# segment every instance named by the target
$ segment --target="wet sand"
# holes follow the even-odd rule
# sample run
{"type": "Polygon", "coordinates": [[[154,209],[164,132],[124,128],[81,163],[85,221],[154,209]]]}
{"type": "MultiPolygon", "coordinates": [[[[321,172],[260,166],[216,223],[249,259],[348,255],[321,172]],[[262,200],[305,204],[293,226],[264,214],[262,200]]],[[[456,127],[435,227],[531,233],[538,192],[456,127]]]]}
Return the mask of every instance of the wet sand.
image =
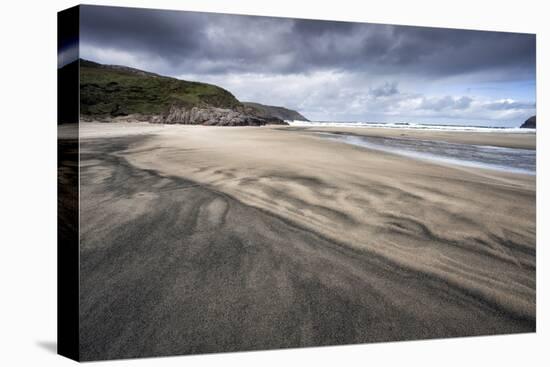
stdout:
{"type": "MultiPolygon", "coordinates": [[[[83,360],[264,349],[525,332],[535,332],[535,176],[429,163],[323,139],[311,130],[287,127],[235,128],[86,123],[81,125],[81,351],[83,360]]],[[[483,145],[534,147],[534,138],[487,133],[480,136],[451,132],[435,134],[434,139],[460,139],[483,145]]],[[[391,130],[388,134],[410,133],[391,130]]]]}

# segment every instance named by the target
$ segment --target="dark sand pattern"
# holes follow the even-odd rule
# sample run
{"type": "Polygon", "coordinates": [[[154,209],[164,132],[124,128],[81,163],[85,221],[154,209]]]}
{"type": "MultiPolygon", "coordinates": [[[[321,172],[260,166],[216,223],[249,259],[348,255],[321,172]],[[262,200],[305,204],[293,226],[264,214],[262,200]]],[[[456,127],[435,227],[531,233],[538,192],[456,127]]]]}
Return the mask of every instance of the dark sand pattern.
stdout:
{"type": "Polygon", "coordinates": [[[535,331],[535,259],[534,186],[529,178],[438,168],[420,162],[416,167],[402,157],[394,158],[378,153],[364,159],[360,148],[336,145],[299,132],[269,130],[223,129],[216,132],[226,144],[246,144],[252,140],[260,149],[241,155],[230,145],[218,148],[228,154],[224,159],[213,146],[203,146],[192,130],[183,130],[176,145],[172,134],[81,139],[81,351],[83,360],[279,348],[525,332],[535,331]],[[266,165],[258,164],[281,136],[292,145],[299,138],[303,150],[312,150],[315,160],[291,151],[294,161],[279,149],[284,166],[274,158],[266,165]],[[371,160],[386,167],[369,175],[345,166],[344,161],[359,164],[368,172],[371,160]],[[320,144],[331,149],[328,159],[335,164],[327,168],[321,151],[315,150],[320,144]],[[332,155],[342,155],[342,163],[332,155]]]}

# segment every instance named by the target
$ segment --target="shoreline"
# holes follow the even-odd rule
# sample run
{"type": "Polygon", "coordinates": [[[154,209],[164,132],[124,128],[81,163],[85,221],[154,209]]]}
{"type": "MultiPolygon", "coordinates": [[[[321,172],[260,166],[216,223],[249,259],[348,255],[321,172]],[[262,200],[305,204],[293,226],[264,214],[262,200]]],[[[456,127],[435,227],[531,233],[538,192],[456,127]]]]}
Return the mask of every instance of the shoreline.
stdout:
{"type": "Polygon", "coordinates": [[[428,140],[437,140],[456,143],[479,145],[487,145],[510,148],[531,149],[536,149],[536,132],[490,132],[464,131],[420,130],[402,128],[391,128],[371,127],[367,128],[355,127],[303,127],[289,126],[293,129],[314,132],[325,132],[346,134],[360,136],[387,137],[419,139],[428,140]]]}
{"type": "Polygon", "coordinates": [[[360,135],[338,131],[339,132],[318,132],[327,139],[364,148],[401,156],[417,160],[422,160],[436,164],[477,168],[481,169],[521,174],[536,175],[536,151],[532,149],[512,148],[499,146],[478,144],[467,144],[438,140],[428,140],[399,136],[384,136],[360,135]]]}
{"type": "Polygon", "coordinates": [[[206,129],[214,127],[220,129],[271,129],[289,131],[298,131],[315,133],[326,132],[370,137],[402,137],[414,139],[435,140],[466,144],[495,146],[500,147],[536,150],[536,131],[520,132],[483,132],[479,134],[475,131],[448,130],[450,131],[375,127],[364,128],[360,127],[332,127],[277,125],[249,126],[210,126],[190,124],[165,124],[136,121],[129,122],[125,121],[110,122],[92,121],[81,121],[79,125],[84,132],[85,136],[90,137],[94,134],[101,136],[105,135],[105,131],[92,132],[88,127],[102,126],[116,135],[122,135],[120,128],[126,133],[132,134],[132,130],[146,129],[149,134],[152,130],[165,129],[206,129]],[[115,127],[114,131],[111,127],[115,127]]]}

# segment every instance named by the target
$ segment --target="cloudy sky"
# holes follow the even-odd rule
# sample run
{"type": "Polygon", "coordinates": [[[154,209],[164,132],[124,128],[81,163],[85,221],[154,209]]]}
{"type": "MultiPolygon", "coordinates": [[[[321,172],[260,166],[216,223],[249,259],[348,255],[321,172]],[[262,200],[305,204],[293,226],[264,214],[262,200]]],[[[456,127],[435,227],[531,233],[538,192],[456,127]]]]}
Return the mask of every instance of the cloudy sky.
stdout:
{"type": "Polygon", "coordinates": [[[106,7],[81,6],[80,57],[102,63],[125,65],[183,79],[213,83],[231,91],[239,100],[286,106],[299,111],[311,120],[411,122],[516,126],[535,113],[535,35],[523,34],[309,20],[106,7]]]}

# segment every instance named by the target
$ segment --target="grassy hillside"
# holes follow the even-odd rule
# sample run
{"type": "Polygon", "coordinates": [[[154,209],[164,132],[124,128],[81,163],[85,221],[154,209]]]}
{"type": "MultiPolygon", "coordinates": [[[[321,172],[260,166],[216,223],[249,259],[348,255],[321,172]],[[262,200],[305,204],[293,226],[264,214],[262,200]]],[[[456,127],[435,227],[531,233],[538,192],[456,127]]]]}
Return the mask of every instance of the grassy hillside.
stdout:
{"type": "Polygon", "coordinates": [[[80,66],[80,80],[81,114],[89,116],[119,116],[132,114],[153,115],[167,111],[171,105],[186,107],[198,106],[199,107],[208,106],[234,109],[243,105],[229,92],[219,87],[203,83],[185,81],[159,75],[125,67],[103,65],[81,59],[80,66]]]}

